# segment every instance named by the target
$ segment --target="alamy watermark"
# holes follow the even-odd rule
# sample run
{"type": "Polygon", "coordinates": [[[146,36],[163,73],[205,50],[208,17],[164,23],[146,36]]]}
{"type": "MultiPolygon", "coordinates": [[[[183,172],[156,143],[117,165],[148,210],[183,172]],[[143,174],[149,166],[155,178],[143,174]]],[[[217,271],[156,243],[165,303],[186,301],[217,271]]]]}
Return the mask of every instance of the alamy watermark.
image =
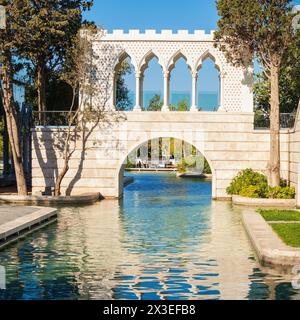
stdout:
{"type": "Polygon", "coordinates": [[[6,288],[6,271],[4,266],[0,266],[0,290],[5,290],[6,288]]]}

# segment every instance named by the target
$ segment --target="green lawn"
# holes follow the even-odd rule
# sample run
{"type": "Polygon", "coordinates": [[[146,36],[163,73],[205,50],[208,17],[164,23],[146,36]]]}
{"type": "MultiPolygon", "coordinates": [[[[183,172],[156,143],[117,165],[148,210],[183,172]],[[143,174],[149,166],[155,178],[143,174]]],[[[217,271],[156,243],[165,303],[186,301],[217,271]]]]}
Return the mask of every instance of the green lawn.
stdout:
{"type": "Polygon", "coordinates": [[[300,212],[295,211],[291,210],[269,210],[259,209],[258,211],[263,217],[266,221],[300,221],[300,212]]]}
{"type": "Polygon", "coordinates": [[[300,247],[300,224],[290,224],[281,223],[277,224],[271,224],[272,228],[287,245],[293,247],[300,247]]]}

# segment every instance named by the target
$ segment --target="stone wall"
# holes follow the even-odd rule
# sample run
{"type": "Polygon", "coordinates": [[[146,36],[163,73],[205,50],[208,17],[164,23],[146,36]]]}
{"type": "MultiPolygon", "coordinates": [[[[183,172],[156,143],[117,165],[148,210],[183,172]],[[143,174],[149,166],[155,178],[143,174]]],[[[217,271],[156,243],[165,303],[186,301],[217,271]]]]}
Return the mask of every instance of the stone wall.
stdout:
{"type": "MultiPolygon", "coordinates": [[[[235,67],[227,63],[224,54],[214,47],[213,31],[209,35],[200,30],[190,33],[184,29],[174,33],[169,30],[162,30],[160,34],[154,30],[147,30],[143,33],[138,30],[131,30],[127,33],[121,30],[116,30],[110,34],[102,31],[93,37],[93,62],[90,77],[97,86],[92,97],[81,97],[80,101],[87,99],[95,106],[101,106],[109,113],[114,113],[116,68],[124,58],[130,56],[135,69],[137,93],[135,111],[124,113],[126,120],[111,123],[105,128],[96,128],[84,144],[78,139],[70,165],[70,169],[63,182],[63,193],[79,194],[89,192],[99,192],[105,197],[120,197],[123,191],[123,164],[129,153],[150,139],[165,137],[183,140],[193,145],[207,158],[213,173],[213,198],[227,198],[226,189],[233,177],[242,169],[251,168],[265,173],[269,157],[270,139],[269,130],[253,130],[253,74],[251,66],[246,69],[235,67]],[[157,57],[162,68],[164,79],[164,111],[168,110],[170,72],[179,58],[184,57],[191,70],[193,80],[192,99],[196,104],[196,95],[197,72],[206,58],[211,58],[220,72],[220,106],[218,112],[196,112],[198,105],[192,105],[190,112],[140,112],[143,83],[143,73],[152,57],[157,57]]],[[[64,128],[34,128],[33,135],[32,185],[34,194],[53,188],[59,169],[63,164],[62,156],[64,128]]],[[[281,175],[294,185],[298,185],[298,175],[300,140],[300,120],[298,116],[294,130],[281,130],[281,175]]]]}
{"type": "MultiPolygon", "coordinates": [[[[63,192],[78,194],[89,192],[99,192],[105,197],[118,197],[122,195],[123,164],[129,153],[142,144],[151,139],[162,137],[171,137],[183,140],[195,146],[207,159],[213,171],[213,198],[227,198],[226,189],[233,177],[241,170],[249,167],[260,171],[265,172],[269,155],[269,131],[254,131],[253,126],[253,113],[200,112],[196,113],[184,112],[125,112],[126,120],[113,124],[107,129],[97,128],[86,142],[85,150],[82,150],[82,143],[78,141],[70,165],[70,169],[63,183],[63,192]]],[[[62,165],[62,129],[40,128],[33,131],[33,193],[45,191],[45,187],[53,187],[59,169],[62,165]]],[[[282,176],[288,179],[289,175],[289,132],[284,130],[281,134],[281,162],[282,176]]],[[[291,173],[291,177],[295,182],[295,173],[291,173]]],[[[292,169],[296,166],[291,163],[292,169]]]]}
{"type": "Polygon", "coordinates": [[[299,103],[296,119],[294,128],[290,130],[289,139],[290,139],[289,150],[289,156],[290,168],[289,179],[291,183],[291,185],[296,187],[297,191],[297,205],[299,205],[300,207],[300,188],[299,190],[300,182],[300,174],[299,176],[300,164],[300,120],[299,113],[300,105],[299,103]]]}
{"type": "MultiPolygon", "coordinates": [[[[214,47],[214,32],[207,34],[202,30],[197,30],[190,34],[187,30],[179,30],[176,34],[169,30],[162,30],[160,34],[154,30],[147,30],[143,33],[138,30],[129,30],[128,34],[121,30],[114,30],[113,33],[99,31],[93,39],[93,50],[94,54],[93,63],[95,65],[92,78],[99,83],[99,88],[101,87],[99,79],[110,78],[107,86],[112,89],[115,85],[118,64],[123,61],[126,57],[130,57],[133,65],[137,81],[136,90],[137,99],[135,109],[140,109],[142,101],[143,80],[145,71],[150,60],[156,57],[162,69],[162,75],[165,80],[164,91],[164,106],[168,108],[169,87],[170,75],[173,68],[177,60],[182,57],[185,59],[190,70],[193,80],[193,87],[195,87],[197,82],[198,72],[206,58],[212,59],[215,63],[220,75],[220,103],[219,110],[230,112],[253,112],[253,69],[251,65],[247,68],[235,67],[227,62],[224,53],[214,47]],[[108,64],[111,66],[111,70],[106,69],[108,64]]],[[[97,90],[97,94],[93,97],[93,104],[98,104],[105,100],[106,94],[103,90],[97,90]]],[[[196,109],[197,105],[197,95],[195,91],[192,92],[192,109],[196,109]]],[[[108,108],[113,108],[115,100],[112,94],[108,108]]]]}

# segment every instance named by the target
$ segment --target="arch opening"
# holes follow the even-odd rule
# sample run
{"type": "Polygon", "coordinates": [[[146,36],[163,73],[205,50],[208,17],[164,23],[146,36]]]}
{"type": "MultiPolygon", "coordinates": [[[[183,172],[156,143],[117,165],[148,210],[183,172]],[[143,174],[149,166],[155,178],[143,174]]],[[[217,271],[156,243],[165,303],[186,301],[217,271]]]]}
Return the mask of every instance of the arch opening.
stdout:
{"type": "Polygon", "coordinates": [[[114,91],[113,104],[116,110],[121,111],[128,111],[133,110],[135,98],[136,93],[134,89],[135,77],[135,69],[131,61],[131,57],[125,52],[120,55],[119,60],[114,70],[114,91]]]}
{"type": "Polygon", "coordinates": [[[147,111],[160,111],[162,107],[163,103],[163,77],[162,68],[160,64],[157,56],[151,51],[144,59],[144,63],[141,68],[141,79],[142,77],[141,85],[142,107],[141,105],[142,110],[147,111]]]}
{"type": "Polygon", "coordinates": [[[179,178],[188,178],[199,179],[199,183],[211,181],[211,194],[214,198],[215,173],[211,163],[196,146],[184,140],[171,137],[158,137],[144,142],[134,147],[127,155],[122,163],[119,172],[119,184],[120,196],[123,196],[124,182],[124,177],[126,177],[126,172],[150,172],[154,173],[167,172],[172,172],[179,178]]]}
{"type": "Polygon", "coordinates": [[[198,76],[197,91],[199,109],[203,111],[216,111],[220,108],[221,104],[221,74],[220,67],[216,63],[215,59],[211,54],[205,55],[197,69],[198,76]]]}
{"type": "Polygon", "coordinates": [[[170,104],[170,111],[186,111],[190,110],[191,105],[192,85],[192,80],[191,69],[187,62],[186,57],[180,52],[174,57],[173,62],[169,68],[170,76],[170,98],[169,96],[170,104]]]}

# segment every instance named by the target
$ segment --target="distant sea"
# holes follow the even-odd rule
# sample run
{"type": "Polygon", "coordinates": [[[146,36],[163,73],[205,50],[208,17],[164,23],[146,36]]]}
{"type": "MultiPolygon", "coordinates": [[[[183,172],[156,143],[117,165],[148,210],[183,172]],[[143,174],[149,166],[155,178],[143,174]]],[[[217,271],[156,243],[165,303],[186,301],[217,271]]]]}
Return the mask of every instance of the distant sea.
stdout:
{"type": "MultiPolygon", "coordinates": [[[[202,108],[203,111],[214,111],[219,105],[219,97],[218,92],[201,92],[198,96],[198,106],[202,108]]],[[[171,99],[170,103],[174,105],[178,105],[179,102],[183,100],[187,100],[190,107],[191,103],[191,94],[188,92],[175,92],[171,95],[171,99]]],[[[150,100],[156,95],[160,95],[162,101],[163,99],[163,93],[158,91],[148,91],[144,92],[144,97],[143,104],[146,109],[149,105],[150,100]]],[[[129,96],[132,103],[132,109],[135,104],[135,94],[131,92],[129,96]]]]}

